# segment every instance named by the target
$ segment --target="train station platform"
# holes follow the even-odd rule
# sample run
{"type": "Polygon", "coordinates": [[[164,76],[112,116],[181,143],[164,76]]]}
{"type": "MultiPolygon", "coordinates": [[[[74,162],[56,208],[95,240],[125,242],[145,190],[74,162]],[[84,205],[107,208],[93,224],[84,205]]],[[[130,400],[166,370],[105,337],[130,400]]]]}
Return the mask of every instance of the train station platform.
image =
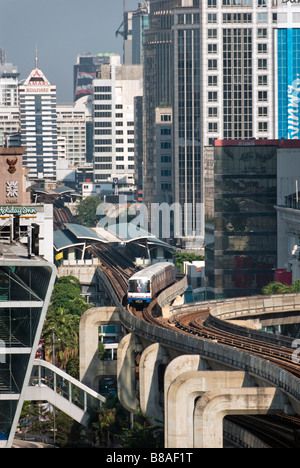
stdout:
{"type": "Polygon", "coordinates": [[[74,223],[64,223],[64,229],[60,230],[54,231],[54,247],[56,255],[56,260],[65,259],[71,259],[84,260],[87,247],[97,244],[116,246],[123,246],[135,244],[145,250],[145,258],[151,259],[150,251],[157,249],[160,258],[170,257],[175,250],[175,247],[157,238],[156,236],[132,223],[123,223],[110,225],[105,228],[101,227],[90,228],[74,223]]]}

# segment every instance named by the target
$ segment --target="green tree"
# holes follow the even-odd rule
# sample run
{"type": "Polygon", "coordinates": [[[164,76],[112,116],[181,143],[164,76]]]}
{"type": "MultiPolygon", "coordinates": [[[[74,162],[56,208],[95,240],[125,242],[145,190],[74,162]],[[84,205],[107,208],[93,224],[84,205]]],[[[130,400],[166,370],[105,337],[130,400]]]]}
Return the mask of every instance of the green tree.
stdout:
{"type": "Polygon", "coordinates": [[[50,307],[52,308],[56,308],[60,307],[69,308],[69,302],[80,295],[80,287],[78,283],[78,278],[71,276],[66,277],[57,278],[57,279],[52,292],[50,307]]]}
{"type": "Polygon", "coordinates": [[[81,295],[80,282],[76,277],[71,275],[58,278],[53,289],[50,305],[50,309],[56,309],[60,307],[66,309],[70,313],[76,314],[81,316],[87,309],[91,307],[85,300],[81,295]]]}
{"type": "Polygon", "coordinates": [[[98,422],[93,423],[93,427],[96,432],[99,439],[100,446],[108,448],[112,447],[112,429],[116,421],[116,408],[108,408],[103,406],[98,412],[98,422]]]}
{"type": "Polygon", "coordinates": [[[125,448],[163,448],[163,428],[152,425],[149,425],[145,418],[144,422],[135,422],[132,429],[125,428],[121,437],[125,448]]]}
{"type": "Polygon", "coordinates": [[[70,359],[76,357],[78,354],[78,346],[79,341],[78,337],[79,333],[79,325],[80,317],[77,315],[69,314],[67,310],[62,307],[50,309],[43,330],[43,336],[45,340],[45,346],[50,358],[51,359],[55,358],[55,364],[60,368],[65,370],[70,359]],[[53,349],[55,349],[55,356],[53,356],[53,349]]]}
{"type": "Polygon", "coordinates": [[[300,279],[296,280],[293,283],[291,288],[292,290],[291,292],[295,293],[299,293],[300,291],[300,279]]]}
{"type": "Polygon", "coordinates": [[[19,424],[20,430],[22,433],[24,430],[25,434],[30,424],[29,416],[30,414],[31,401],[24,401],[20,416],[19,420],[19,424]]]}
{"type": "Polygon", "coordinates": [[[27,415],[30,422],[29,427],[29,432],[33,434],[39,434],[39,440],[42,441],[43,435],[48,435],[53,428],[53,415],[48,404],[40,403],[32,403],[31,401],[28,411],[27,415]]]}
{"type": "Polygon", "coordinates": [[[87,309],[94,305],[88,304],[85,299],[81,296],[80,281],[75,277],[70,275],[58,278],[54,287],[43,330],[43,336],[45,340],[45,345],[46,357],[53,361],[54,357],[56,365],[68,372],[73,377],[78,378],[79,372],[79,359],[78,355],[79,345],[79,324],[80,318],[87,309]],[[55,348],[55,356],[53,356],[53,348],[55,348]],[[55,346],[53,346],[53,340],[55,340],[55,346]]]}
{"type": "Polygon", "coordinates": [[[98,346],[98,356],[100,360],[102,359],[104,355],[106,350],[104,345],[99,339],[98,346]]]}
{"type": "Polygon", "coordinates": [[[176,252],[174,258],[174,263],[179,269],[182,274],[183,272],[183,262],[186,261],[190,262],[204,260],[204,256],[196,254],[197,253],[180,252],[176,252]]]}
{"type": "Polygon", "coordinates": [[[262,289],[263,294],[268,295],[279,294],[283,294],[290,291],[290,286],[285,285],[279,282],[271,282],[262,289]]]}
{"type": "Polygon", "coordinates": [[[300,291],[300,280],[295,280],[292,285],[288,285],[280,283],[281,282],[272,282],[267,285],[262,289],[262,293],[266,295],[281,294],[295,293],[299,293],[300,291]]]}
{"type": "Polygon", "coordinates": [[[77,214],[75,218],[78,223],[85,226],[90,227],[95,227],[100,218],[96,213],[98,205],[102,202],[101,198],[97,196],[91,196],[82,200],[79,204],[77,208],[77,214]]]}
{"type": "Polygon", "coordinates": [[[102,408],[98,411],[97,420],[93,422],[92,426],[93,434],[89,438],[94,440],[96,444],[105,447],[109,447],[113,445],[120,445],[121,436],[124,430],[124,426],[128,427],[130,419],[129,418],[129,414],[120,403],[117,396],[112,395],[108,395],[102,408]]]}
{"type": "Polygon", "coordinates": [[[57,445],[63,448],[84,446],[84,440],[81,438],[85,436],[86,431],[81,424],[76,422],[70,417],[61,411],[56,409],[56,419],[55,423],[56,427],[56,445],[57,445]]]}

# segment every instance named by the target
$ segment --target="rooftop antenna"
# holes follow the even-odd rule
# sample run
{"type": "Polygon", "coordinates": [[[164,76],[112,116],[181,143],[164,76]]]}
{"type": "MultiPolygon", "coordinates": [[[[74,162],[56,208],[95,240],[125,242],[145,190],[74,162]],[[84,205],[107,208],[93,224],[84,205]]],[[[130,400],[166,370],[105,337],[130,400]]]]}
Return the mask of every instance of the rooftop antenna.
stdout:
{"type": "Polygon", "coordinates": [[[115,34],[116,38],[119,35],[123,37],[125,37],[125,30],[124,32],[125,20],[126,4],[126,0],[123,0],[123,20],[121,24],[115,34]],[[123,27],[123,31],[121,31],[122,25],[123,27]]]}
{"type": "Polygon", "coordinates": [[[35,67],[37,70],[38,66],[38,53],[37,44],[36,42],[35,57],[35,67]]]}

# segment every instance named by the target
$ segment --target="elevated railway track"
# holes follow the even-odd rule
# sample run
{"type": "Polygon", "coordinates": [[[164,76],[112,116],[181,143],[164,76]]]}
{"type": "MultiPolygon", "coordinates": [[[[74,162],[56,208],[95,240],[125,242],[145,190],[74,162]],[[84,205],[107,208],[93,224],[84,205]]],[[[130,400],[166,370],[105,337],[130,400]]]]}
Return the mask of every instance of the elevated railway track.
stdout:
{"type": "MultiPolygon", "coordinates": [[[[174,314],[170,319],[163,318],[156,297],[148,307],[139,308],[127,305],[128,312],[138,318],[157,327],[175,330],[180,333],[189,335],[202,340],[212,341],[228,348],[234,348],[259,357],[300,378],[300,365],[292,362],[292,355],[293,349],[286,346],[278,346],[267,341],[267,337],[262,333],[260,339],[248,337],[238,333],[234,333],[213,324],[209,321],[210,313],[209,308],[199,308],[195,311],[174,314]]],[[[245,428],[263,440],[269,446],[273,448],[300,448],[300,417],[280,415],[269,417],[228,417],[228,419],[245,428]]],[[[120,302],[124,307],[127,290],[128,280],[136,270],[136,266],[119,252],[102,245],[89,247],[90,254],[100,259],[102,270],[107,277],[120,302]]]]}
{"type": "MultiPolygon", "coordinates": [[[[209,308],[199,309],[196,311],[176,314],[169,319],[163,319],[158,309],[157,297],[148,307],[145,307],[141,310],[128,305],[127,308],[130,313],[156,326],[175,329],[174,327],[179,331],[206,340],[211,340],[217,343],[257,355],[272,362],[300,378],[300,367],[298,363],[293,363],[292,357],[293,349],[286,346],[280,346],[270,343],[264,339],[266,334],[261,333],[261,340],[250,338],[233,333],[221,330],[210,324],[208,320],[210,313],[209,308]]],[[[124,268],[124,264],[120,266],[120,257],[102,249],[97,249],[93,248],[94,253],[101,258],[104,268],[122,304],[126,295],[128,280],[135,270],[133,264],[124,268]]]]}
{"type": "Polygon", "coordinates": [[[87,248],[91,256],[98,258],[101,262],[101,268],[109,280],[113,289],[121,304],[122,304],[124,296],[126,296],[127,287],[129,279],[136,270],[135,265],[131,261],[115,250],[104,245],[100,245],[92,245],[87,248]]]}
{"type": "Polygon", "coordinates": [[[281,346],[273,345],[263,340],[264,335],[262,333],[262,338],[260,341],[235,334],[217,329],[210,325],[205,324],[209,314],[209,309],[204,309],[206,310],[183,314],[180,314],[172,319],[172,322],[176,327],[184,332],[197,336],[203,339],[209,339],[224,345],[236,348],[259,356],[276,364],[300,378],[300,366],[292,360],[293,349],[281,346]]]}

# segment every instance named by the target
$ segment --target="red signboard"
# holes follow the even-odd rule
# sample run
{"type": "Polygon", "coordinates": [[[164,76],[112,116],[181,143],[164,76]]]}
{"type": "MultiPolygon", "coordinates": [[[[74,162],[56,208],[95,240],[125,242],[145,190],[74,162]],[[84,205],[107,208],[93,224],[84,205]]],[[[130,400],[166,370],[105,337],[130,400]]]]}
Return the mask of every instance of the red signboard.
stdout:
{"type": "Polygon", "coordinates": [[[275,281],[287,285],[291,285],[292,283],[292,272],[287,272],[286,269],[276,269],[275,272],[275,281]]]}
{"type": "Polygon", "coordinates": [[[300,148],[300,139],[293,139],[288,140],[284,139],[277,140],[267,139],[263,139],[259,140],[255,139],[249,140],[214,140],[214,146],[218,147],[223,146],[238,146],[242,147],[261,146],[276,146],[279,148],[300,148]]]}

